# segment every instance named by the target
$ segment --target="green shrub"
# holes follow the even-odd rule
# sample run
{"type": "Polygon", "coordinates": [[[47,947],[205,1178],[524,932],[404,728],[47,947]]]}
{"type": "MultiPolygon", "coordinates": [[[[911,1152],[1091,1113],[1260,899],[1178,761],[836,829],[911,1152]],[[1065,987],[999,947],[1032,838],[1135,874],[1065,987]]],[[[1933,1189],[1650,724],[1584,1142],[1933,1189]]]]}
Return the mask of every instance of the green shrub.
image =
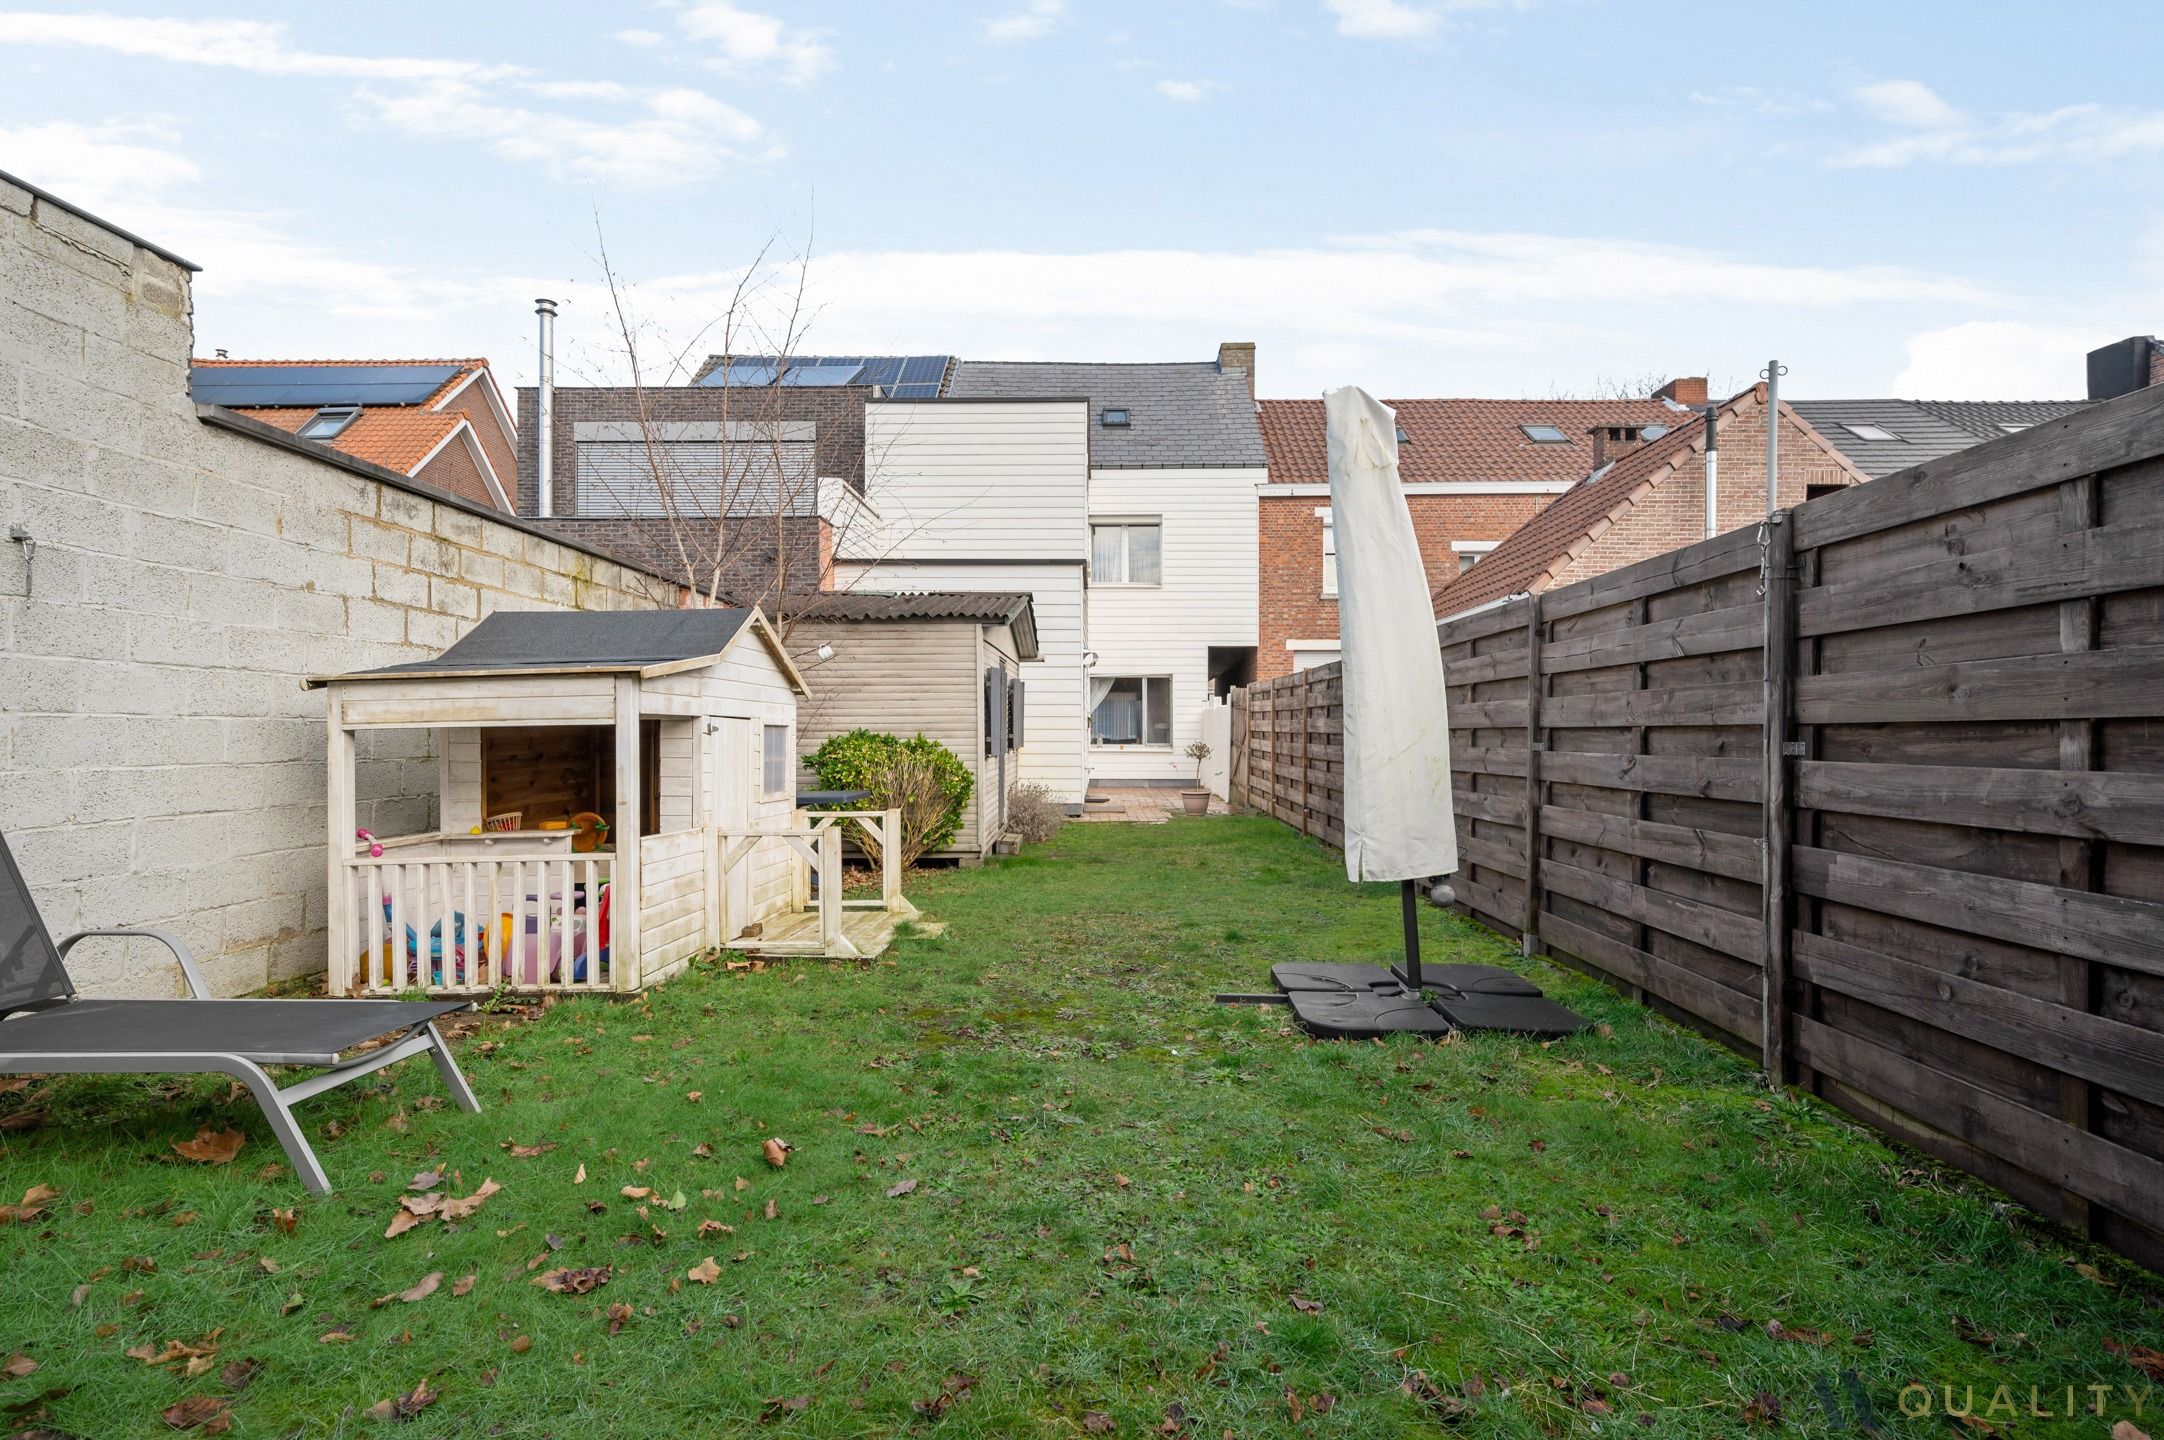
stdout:
{"type": "MultiPolygon", "coordinates": [[[[944,847],[959,830],[975,783],[968,766],[949,749],[921,734],[905,740],[894,735],[859,729],[832,737],[804,759],[823,788],[870,791],[868,800],[837,808],[902,809],[903,842],[900,857],[903,866],[912,865],[921,855],[944,847]]],[[[877,847],[867,841],[864,848],[877,860],[877,847]]]]}

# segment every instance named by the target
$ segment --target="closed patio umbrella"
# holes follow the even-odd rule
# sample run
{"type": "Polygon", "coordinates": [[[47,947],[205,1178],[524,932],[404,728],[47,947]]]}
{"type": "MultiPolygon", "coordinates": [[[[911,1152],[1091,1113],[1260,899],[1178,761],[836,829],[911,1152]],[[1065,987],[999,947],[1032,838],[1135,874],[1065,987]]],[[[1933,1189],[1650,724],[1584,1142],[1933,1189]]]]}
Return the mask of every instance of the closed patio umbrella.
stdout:
{"type": "Polygon", "coordinates": [[[1273,978],[1305,1030],[1348,1039],[1395,1033],[1442,1033],[1458,1026],[1566,1034],[1585,1023],[1510,970],[1474,965],[1421,966],[1417,883],[1458,869],[1444,674],[1427,577],[1398,472],[1396,413],[1356,387],[1344,387],[1325,394],[1327,449],[1338,573],[1343,731],[1343,833],[1348,880],[1400,882],[1404,945],[1402,968],[1336,963],[1286,963],[1273,967],[1273,978]]]}

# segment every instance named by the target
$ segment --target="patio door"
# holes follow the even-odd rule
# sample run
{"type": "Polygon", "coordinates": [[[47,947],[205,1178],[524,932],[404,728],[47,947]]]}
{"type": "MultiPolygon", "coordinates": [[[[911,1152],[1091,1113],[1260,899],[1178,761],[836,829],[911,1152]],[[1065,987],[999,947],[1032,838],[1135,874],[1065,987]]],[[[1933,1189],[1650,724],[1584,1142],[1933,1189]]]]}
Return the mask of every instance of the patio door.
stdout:
{"type": "MultiPolygon", "coordinates": [[[[715,826],[723,832],[741,834],[753,829],[753,773],[757,758],[757,727],[752,720],[741,718],[720,718],[711,753],[715,770],[713,792],[716,804],[715,826]]],[[[740,936],[751,915],[752,873],[761,858],[756,852],[731,869],[723,884],[723,942],[740,936]]],[[[726,853],[729,842],[722,842],[722,853],[726,853]]]]}

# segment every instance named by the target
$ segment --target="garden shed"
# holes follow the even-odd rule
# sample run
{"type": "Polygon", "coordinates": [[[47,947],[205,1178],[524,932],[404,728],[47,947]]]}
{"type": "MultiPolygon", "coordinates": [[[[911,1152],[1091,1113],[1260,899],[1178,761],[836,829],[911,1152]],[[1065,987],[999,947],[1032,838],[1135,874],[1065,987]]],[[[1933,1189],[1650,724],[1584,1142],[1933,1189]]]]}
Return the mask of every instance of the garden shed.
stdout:
{"type": "Polygon", "coordinates": [[[968,766],[975,782],[957,834],[928,858],[977,863],[1007,829],[1006,798],[1017,781],[1024,739],[1022,662],[1039,659],[1032,597],[1026,592],[934,592],[910,594],[854,592],[818,596],[792,624],[789,645],[812,682],[813,696],[799,709],[800,754],[809,754],[831,737],[860,728],[907,737],[921,734],[947,747],[968,766]]]}
{"type": "Polygon", "coordinates": [[[809,898],[805,863],[828,860],[834,882],[824,893],[839,922],[839,836],[825,840],[798,820],[795,803],[797,706],[808,690],[773,628],[756,608],[661,611],[492,614],[437,657],[307,682],[328,689],[330,972],[333,993],[469,992],[491,988],[634,991],[668,976],[702,948],[768,932],[809,898]],[[437,827],[423,834],[378,838],[356,830],[356,740],[363,731],[430,730],[438,769],[437,827]]]}

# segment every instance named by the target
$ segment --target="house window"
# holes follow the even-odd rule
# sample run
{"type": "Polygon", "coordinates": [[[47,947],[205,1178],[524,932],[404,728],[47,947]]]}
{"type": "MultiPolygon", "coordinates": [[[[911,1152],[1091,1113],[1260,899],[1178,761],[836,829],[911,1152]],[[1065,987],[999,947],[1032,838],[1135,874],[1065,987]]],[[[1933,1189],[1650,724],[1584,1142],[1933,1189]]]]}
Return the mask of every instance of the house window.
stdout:
{"type": "Polygon", "coordinates": [[[1317,513],[1322,525],[1321,596],[1325,598],[1335,597],[1338,593],[1338,569],[1333,515],[1327,508],[1318,508],[1317,513]]]}
{"type": "Polygon", "coordinates": [[[1092,545],[1091,578],[1094,584],[1152,586],[1161,584],[1161,526],[1157,521],[1142,522],[1093,523],[1091,529],[1092,545]]]}
{"type": "Polygon", "coordinates": [[[1536,443],[1551,444],[1569,442],[1569,437],[1560,427],[1550,424],[1526,424],[1519,427],[1526,438],[1536,443]]]}
{"type": "Polygon", "coordinates": [[[790,793],[788,730],[786,725],[767,724],[763,728],[763,760],[762,795],[766,798],[774,798],[790,793]]]}
{"type": "Polygon", "coordinates": [[[1873,424],[1844,424],[1843,428],[1849,431],[1857,439],[1876,442],[1899,442],[1903,438],[1881,426],[1873,424]]]}
{"type": "Polygon", "coordinates": [[[1451,548],[1457,557],[1459,575],[1467,572],[1482,558],[1497,547],[1500,542],[1492,541],[1452,541],[1451,548]]]}
{"type": "Polygon", "coordinates": [[[1130,410],[1123,408],[1106,408],[1101,413],[1101,424],[1107,428],[1127,428],[1131,426],[1130,410]]]}
{"type": "Polygon", "coordinates": [[[302,425],[297,433],[300,438],[322,441],[335,437],[351,424],[359,415],[361,406],[327,406],[318,410],[302,425]]]}
{"type": "Polygon", "coordinates": [[[1172,685],[1169,677],[1092,677],[1091,743],[1101,746],[1170,746],[1172,685]]]}

